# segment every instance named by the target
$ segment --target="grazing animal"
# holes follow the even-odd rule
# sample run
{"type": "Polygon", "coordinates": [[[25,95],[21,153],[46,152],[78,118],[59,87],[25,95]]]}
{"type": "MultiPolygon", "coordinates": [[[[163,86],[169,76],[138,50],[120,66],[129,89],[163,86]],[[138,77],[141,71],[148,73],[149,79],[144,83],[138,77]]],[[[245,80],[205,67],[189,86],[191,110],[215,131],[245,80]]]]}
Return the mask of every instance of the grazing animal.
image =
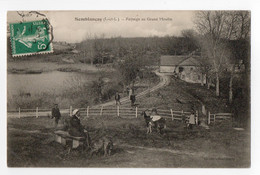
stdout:
{"type": "Polygon", "coordinates": [[[160,119],[155,121],[153,121],[153,117],[147,115],[145,111],[143,111],[142,114],[144,117],[147,129],[147,133],[152,133],[152,126],[154,126],[157,131],[161,133],[162,129],[165,129],[166,127],[166,120],[164,118],[160,117],[160,119]]]}
{"type": "Polygon", "coordinates": [[[164,118],[160,118],[160,119],[154,122],[155,123],[155,127],[160,134],[162,130],[162,129],[166,129],[166,120],[164,118]]]}
{"type": "Polygon", "coordinates": [[[104,154],[104,156],[110,155],[108,156],[110,156],[113,149],[113,143],[111,139],[112,138],[104,137],[106,136],[102,137],[96,141],[94,142],[93,143],[91,146],[90,156],[92,157],[95,152],[96,155],[100,152],[104,154]]]}

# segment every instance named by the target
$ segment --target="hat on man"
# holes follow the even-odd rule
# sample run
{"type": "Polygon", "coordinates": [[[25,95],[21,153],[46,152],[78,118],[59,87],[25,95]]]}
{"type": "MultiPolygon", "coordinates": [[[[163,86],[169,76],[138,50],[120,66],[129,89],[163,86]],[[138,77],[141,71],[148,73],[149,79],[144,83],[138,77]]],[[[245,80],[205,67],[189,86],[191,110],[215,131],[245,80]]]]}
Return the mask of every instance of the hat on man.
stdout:
{"type": "Polygon", "coordinates": [[[75,109],[74,111],[73,109],[72,115],[76,115],[79,111],[79,109],[75,109]]]}

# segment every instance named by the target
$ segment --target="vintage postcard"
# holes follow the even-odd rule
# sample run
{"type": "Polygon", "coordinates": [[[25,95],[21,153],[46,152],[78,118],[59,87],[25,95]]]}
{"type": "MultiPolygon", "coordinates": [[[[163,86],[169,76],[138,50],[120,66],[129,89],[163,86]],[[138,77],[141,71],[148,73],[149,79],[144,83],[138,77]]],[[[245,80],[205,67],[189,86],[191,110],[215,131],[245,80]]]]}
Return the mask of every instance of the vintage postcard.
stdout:
{"type": "Polygon", "coordinates": [[[251,113],[250,109],[251,49],[251,10],[198,10],[194,11],[176,10],[137,10],[77,11],[62,10],[64,11],[7,11],[7,18],[7,138],[7,167],[42,167],[127,168],[251,168],[251,113]]]}

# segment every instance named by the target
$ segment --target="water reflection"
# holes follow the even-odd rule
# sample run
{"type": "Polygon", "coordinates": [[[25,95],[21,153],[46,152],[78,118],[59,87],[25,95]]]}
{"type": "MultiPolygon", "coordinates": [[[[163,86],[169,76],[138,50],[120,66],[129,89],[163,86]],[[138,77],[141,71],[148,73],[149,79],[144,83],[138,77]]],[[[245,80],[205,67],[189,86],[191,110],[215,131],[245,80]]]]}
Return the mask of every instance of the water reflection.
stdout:
{"type": "Polygon", "coordinates": [[[53,72],[49,72],[38,74],[7,74],[7,90],[8,96],[18,94],[22,92],[24,93],[28,93],[32,94],[51,91],[57,94],[61,93],[64,90],[70,87],[75,83],[91,83],[95,78],[95,74],[89,74],[77,72],[69,72],[51,71],[53,72]]]}

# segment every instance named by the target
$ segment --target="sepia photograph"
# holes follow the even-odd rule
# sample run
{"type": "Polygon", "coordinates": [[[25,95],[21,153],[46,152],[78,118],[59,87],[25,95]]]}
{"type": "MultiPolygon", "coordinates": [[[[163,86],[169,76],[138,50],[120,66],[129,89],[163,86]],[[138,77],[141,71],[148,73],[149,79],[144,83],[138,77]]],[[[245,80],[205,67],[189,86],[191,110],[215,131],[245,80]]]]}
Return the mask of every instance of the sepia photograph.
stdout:
{"type": "Polygon", "coordinates": [[[73,167],[90,168],[251,168],[251,17],[251,10],[59,10],[36,11],[24,10],[19,11],[8,10],[6,16],[6,36],[7,115],[7,167],[12,168],[54,168],[68,168],[73,167]]]}

